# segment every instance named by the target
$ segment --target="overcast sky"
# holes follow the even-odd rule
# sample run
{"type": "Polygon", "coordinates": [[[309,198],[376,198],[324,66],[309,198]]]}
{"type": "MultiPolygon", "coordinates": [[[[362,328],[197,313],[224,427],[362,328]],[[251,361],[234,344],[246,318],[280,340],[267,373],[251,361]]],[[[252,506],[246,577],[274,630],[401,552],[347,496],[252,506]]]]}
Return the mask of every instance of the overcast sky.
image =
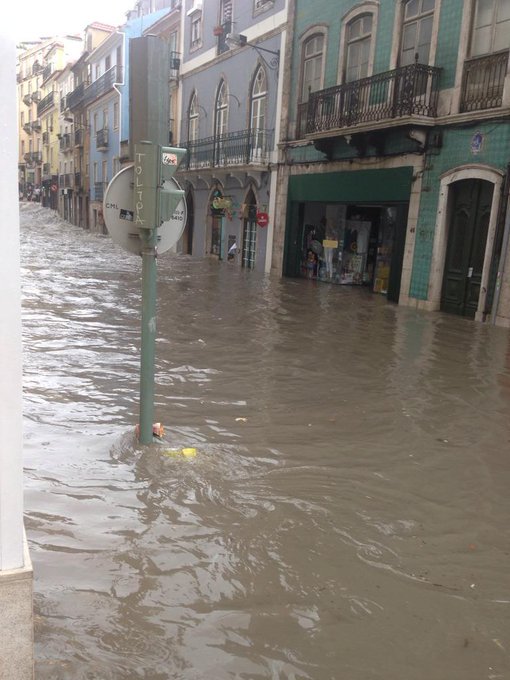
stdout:
{"type": "Polygon", "coordinates": [[[117,26],[124,22],[126,12],[134,7],[135,0],[66,0],[54,0],[50,2],[43,0],[17,0],[8,3],[4,17],[11,24],[16,41],[28,40],[65,34],[81,34],[86,26],[95,21],[110,24],[117,26]]]}

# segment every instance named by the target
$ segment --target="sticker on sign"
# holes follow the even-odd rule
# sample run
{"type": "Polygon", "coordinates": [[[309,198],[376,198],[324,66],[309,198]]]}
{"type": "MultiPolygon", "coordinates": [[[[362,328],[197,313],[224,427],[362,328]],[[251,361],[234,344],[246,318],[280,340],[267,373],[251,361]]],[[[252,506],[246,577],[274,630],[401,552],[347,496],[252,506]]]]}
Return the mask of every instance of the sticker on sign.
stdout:
{"type": "Polygon", "coordinates": [[[173,153],[169,153],[166,152],[162,153],[162,163],[165,165],[173,165],[177,166],[178,162],[177,155],[173,153]]]}

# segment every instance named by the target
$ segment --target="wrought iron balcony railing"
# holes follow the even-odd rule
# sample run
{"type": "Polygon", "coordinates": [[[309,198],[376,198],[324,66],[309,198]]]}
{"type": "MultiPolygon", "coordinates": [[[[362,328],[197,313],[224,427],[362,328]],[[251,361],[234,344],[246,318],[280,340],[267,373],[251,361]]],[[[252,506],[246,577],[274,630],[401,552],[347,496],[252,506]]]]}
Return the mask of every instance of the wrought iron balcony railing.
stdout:
{"type": "Polygon", "coordinates": [[[437,113],[438,89],[440,69],[416,63],[383,73],[311,93],[306,108],[306,124],[305,129],[300,128],[299,133],[312,134],[345,128],[366,123],[390,120],[406,116],[416,116],[435,117],[437,113]]]}
{"type": "Polygon", "coordinates": [[[112,89],[114,83],[119,83],[122,79],[122,68],[116,65],[111,68],[102,76],[85,88],[84,92],[83,101],[84,105],[89,104],[93,101],[112,89]]]}
{"type": "Polygon", "coordinates": [[[54,105],[54,99],[55,93],[52,91],[47,95],[38,103],[37,108],[37,114],[40,118],[42,114],[49,109],[54,105]]]}
{"type": "Polygon", "coordinates": [[[94,183],[93,192],[93,200],[98,201],[102,201],[104,196],[104,192],[106,191],[107,183],[103,182],[96,182],[94,183]]]}
{"type": "Polygon", "coordinates": [[[23,98],[23,101],[26,106],[30,106],[32,102],[32,94],[30,93],[26,94],[25,94],[23,98]]]}
{"type": "Polygon", "coordinates": [[[39,132],[41,129],[41,120],[39,119],[35,119],[37,120],[32,121],[31,125],[34,132],[39,132]]]}
{"type": "Polygon", "coordinates": [[[180,56],[181,56],[179,52],[171,51],[170,54],[170,68],[171,76],[177,76],[180,68],[181,61],[180,56]]]}
{"type": "Polygon", "coordinates": [[[31,98],[33,102],[38,103],[41,99],[41,94],[39,90],[37,90],[32,93],[31,98]]]}
{"type": "Polygon", "coordinates": [[[26,122],[25,124],[24,122],[23,128],[24,132],[28,134],[31,134],[33,130],[32,129],[32,123],[30,122],[26,122]]]}
{"type": "Polygon", "coordinates": [[[51,73],[53,72],[53,68],[52,64],[48,64],[43,70],[43,81],[50,77],[51,73]]]}
{"type": "Polygon", "coordinates": [[[80,128],[74,132],[74,145],[77,146],[83,146],[84,142],[84,136],[85,136],[84,132],[85,132],[83,128],[80,128]]]}
{"type": "Polygon", "coordinates": [[[42,163],[42,152],[36,151],[38,152],[29,152],[24,154],[24,158],[27,163],[30,164],[38,164],[42,163]]]}
{"type": "Polygon", "coordinates": [[[67,108],[71,110],[79,106],[83,102],[86,85],[83,81],[69,94],[66,97],[66,102],[67,108]]]}
{"type": "Polygon", "coordinates": [[[506,51],[475,58],[465,61],[462,86],[460,110],[464,112],[502,107],[504,82],[507,71],[509,53],[507,49],[506,51]]]}
{"type": "Polygon", "coordinates": [[[104,150],[108,149],[109,143],[108,132],[108,128],[104,128],[97,131],[96,136],[96,148],[99,150],[104,150]]]}
{"type": "Polygon", "coordinates": [[[188,152],[180,168],[193,169],[215,167],[236,166],[254,164],[267,164],[270,160],[270,154],[273,148],[274,130],[254,129],[241,131],[180,143],[188,152]]]}
{"type": "Polygon", "coordinates": [[[65,151],[70,150],[71,146],[71,135],[68,133],[66,133],[61,136],[59,144],[59,147],[61,151],[65,151]]]}

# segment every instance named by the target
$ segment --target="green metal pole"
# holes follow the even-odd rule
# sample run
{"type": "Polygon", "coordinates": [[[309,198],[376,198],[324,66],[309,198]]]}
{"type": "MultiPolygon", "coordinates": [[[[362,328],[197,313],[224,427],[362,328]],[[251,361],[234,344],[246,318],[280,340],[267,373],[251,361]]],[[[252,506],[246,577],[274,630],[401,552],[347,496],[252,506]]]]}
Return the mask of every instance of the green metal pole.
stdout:
{"type": "Polygon", "coordinates": [[[157,228],[141,230],[142,246],[142,312],[140,390],[140,433],[139,440],[141,444],[150,444],[153,440],[155,361],[156,317],[157,277],[156,247],[157,239],[157,228]]]}

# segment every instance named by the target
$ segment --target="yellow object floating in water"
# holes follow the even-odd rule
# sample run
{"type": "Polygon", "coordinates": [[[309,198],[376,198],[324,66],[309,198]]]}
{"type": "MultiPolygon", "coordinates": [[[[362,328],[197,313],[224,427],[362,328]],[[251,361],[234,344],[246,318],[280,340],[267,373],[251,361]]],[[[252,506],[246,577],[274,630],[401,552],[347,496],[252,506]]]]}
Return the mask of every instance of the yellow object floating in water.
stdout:
{"type": "Polygon", "coordinates": [[[194,448],[184,448],[180,449],[167,449],[163,451],[163,455],[170,457],[180,457],[191,458],[196,457],[198,451],[194,448]]]}

